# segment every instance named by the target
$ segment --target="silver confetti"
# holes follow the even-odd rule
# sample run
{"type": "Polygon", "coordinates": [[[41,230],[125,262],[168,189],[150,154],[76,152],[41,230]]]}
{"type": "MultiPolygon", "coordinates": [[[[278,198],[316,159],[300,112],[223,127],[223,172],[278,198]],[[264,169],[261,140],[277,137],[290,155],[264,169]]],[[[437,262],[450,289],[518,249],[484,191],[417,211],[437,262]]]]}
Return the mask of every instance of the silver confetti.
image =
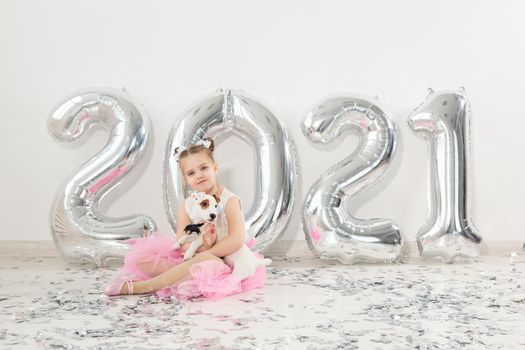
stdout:
{"type": "Polygon", "coordinates": [[[0,320],[0,348],[63,349],[140,349],[327,349],[441,349],[450,348],[473,349],[519,349],[525,347],[525,334],[519,331],[525,321],[524,256],[516,255],[514,263],[507,257],[492,257],[464,264],[440,265],[422,263],[343,266],[313,259],[275,259],[276,263],[269,268],[267,287],[215,301],[181,302],[174,298],[160,298],[146,295],[109,298],[99,293],[115,273],[110,270],[93,270],[75,267],[40,267],[54,265],[47,259],[10,258],[0,264],[0,320]]]}

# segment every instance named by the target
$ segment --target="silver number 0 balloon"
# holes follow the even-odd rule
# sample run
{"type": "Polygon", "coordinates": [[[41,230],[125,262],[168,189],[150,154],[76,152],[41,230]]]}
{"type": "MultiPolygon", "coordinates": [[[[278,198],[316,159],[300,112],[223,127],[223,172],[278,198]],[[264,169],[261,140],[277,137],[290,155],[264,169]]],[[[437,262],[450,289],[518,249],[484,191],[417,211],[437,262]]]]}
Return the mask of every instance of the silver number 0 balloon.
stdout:
{"type": "Polygon", "coordinates": [[[402,252],[403,237],[401,231],[390,219],[359,219],[352,216],[346,207],[347,201],[378,181],[388,167],[396,146],[396,129],[389,115],[374,102],[364,97],[348,96],[328,99],[311,110],[302,121],[303,134],[312,142],[326,144],[334,141],[346,130],[351,130],[360,134],[360,143],[355,152],[338,164],[329,169],[311,188],[306,198],[303,211],[303,226],[309,246],[319,257],[326,259],[336,259],[343,263],[390,261],[396,260],[402,252]]]}
{"type": "Polygon", "coordinates": [[[176,218],[177,204],[187,195],[179,169],[178,164],[173,156],[174,149],[179,146],[187,146],[206,137],[211,137],[216,141],[231,134],[236,134],[252,146],[255,157],[256,192],[253,205],[245,215],[245,220],[248,236],[257,238],[255,249],[259,251],[264,250],[283,232],[291,214],[295,195],[296,163],[295,154],[291,138],[276,118],[265,106],[240,92],[229,90],[219,91],[203,99],[191,108],[173,126],[166,150],[163,173],[164,177],[164,195],[166,211],[172,228],[176,230],[176,218]]]}
{"type": "Polygon", "coordinates": [[[71,178],[60,192],[53,208],[51,220],[53,239],[58,250],[66,260],[77,261],[86,260],[103,267],[109,259],[122,258],[128,250],[128,245],[121,241],[135,237],[139,237],[155,230],[155,224],[151,218],[143,215],[134,215],[118,218],[105,217],[99,210],[99,201],[127,175],[140,159],[145,149],[150,131],[150,122],[145,110],[128,94],[119,90],[103,88],[76,92],[59,104],[52,113],[48,121],[49,132],[60,142],[69,142],[80,138],[91,126],[100,125],[109,130],[109,139],[101,151],[84,164],[80,170],[71,178]]]}
{"type": "Polygon", "coordinates": [[[458,91],[430,92],[426,99],[408,118],[408,123],[412,129],[427,139],[430,167],[429,171],[430,181],[430,213],[427,221],[416,236],[421,257],[441,256],[444,261],[451,262],[458,256],[467,257],[474,257],[479,255],[478,245],[481,241],[481,237],[472,223],[469,212],[469,205],[467,193],[469,183],[467,168],[469,158],[470,134],[470,106],[462,90],[458,91]]]}

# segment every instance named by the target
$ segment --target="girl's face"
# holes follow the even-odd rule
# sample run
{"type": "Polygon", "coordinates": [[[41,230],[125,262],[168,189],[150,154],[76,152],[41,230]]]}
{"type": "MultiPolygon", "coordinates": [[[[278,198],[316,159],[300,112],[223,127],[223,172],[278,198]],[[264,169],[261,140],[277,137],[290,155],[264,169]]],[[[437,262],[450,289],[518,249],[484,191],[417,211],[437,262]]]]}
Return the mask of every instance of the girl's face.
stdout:
{"type": "Polygon", "coordinates": [[[217,163],[213,162],[209,156],[203,150],[201,152],[190,154],[180,160],[181,168],[185,179],[188,184],[193,190],[209,194],[216,189],[216,176],[218,169],[217,163]]]}

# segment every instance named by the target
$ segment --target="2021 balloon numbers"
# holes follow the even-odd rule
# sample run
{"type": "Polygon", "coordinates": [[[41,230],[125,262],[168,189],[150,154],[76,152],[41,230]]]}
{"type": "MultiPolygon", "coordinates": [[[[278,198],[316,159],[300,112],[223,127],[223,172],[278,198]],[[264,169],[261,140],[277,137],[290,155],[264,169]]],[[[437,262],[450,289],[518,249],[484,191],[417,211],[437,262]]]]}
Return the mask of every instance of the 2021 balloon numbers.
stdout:
{"type": "MultiPolygon", "coordinates": [[[[107,218],[99,212],[98,203],[106,193],[120,183],[141,158],[149,138],[150,126],[147,114],[140,104],[124,91],[104,88],[76,92],[59,104],[49,118],[48,126],[52,135],[59,141],[71,141],[80,137],[92,125],[101,125],[109,130],[110,137],[103,149],[85,164],[60,192],[53,209],[51,221],[53,239],[61,255],[69,261],[88,260],[102,267],[108,259],[122,257],[129,250],[125,240],[155,231],[155,222],[145,215],[133,215],[122,218],[107,218]]],[[[302,121],[303,133],[312,142],[329,143],[340,137],[345,130],[352,130],[360,136],[359,146],[351,155],[328,170],[311,188],[305,200],[303,211],[303,228],[310,248],[321,258],[338,260],[343,263],[354,263],[358,261],[387,262],[398,260],[402,253],[404,240],[401,230],[389,219],[357,219],[347,210],[349,200],[378,182],[385,172],[395,152],[397,130],[390,116],[377,102],[363,96],[349,95],[329,99],[315,106],[302,121]]],[[[172,155],[174,147],[192,143],[203,137],[223,137],[233,134],[239,135],[251,145],[256,155],[257,193],[254,203],[246,218],[250,234],[259,239],[257,250],[263,250],[282,233],[290,217],[295,197],[296,157],[291,137],[269,110],[260,103],[240,92],[221,90],[197,103],[174,125],[166,151],[163,189],[167,213],[171,225],[175,224],[173,204],[185,195],[172,155]]],[[[481,239],[469,216],[468,178],[470,106],[462,90],[430,93],[425,100],[409,117],[408,121],[413,130],[427,139],[430,164],[430,213],[426,223],[416,236],[420,253],[423,257],[438,256],[450,263],[457,257],[476,257],[481,239]]]]}

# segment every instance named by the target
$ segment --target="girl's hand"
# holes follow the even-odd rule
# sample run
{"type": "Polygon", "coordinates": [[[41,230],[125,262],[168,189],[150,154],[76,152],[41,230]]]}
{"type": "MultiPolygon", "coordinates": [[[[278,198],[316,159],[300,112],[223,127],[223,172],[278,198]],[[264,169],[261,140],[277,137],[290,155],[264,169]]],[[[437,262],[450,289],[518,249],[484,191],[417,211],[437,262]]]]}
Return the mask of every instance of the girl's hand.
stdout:
{"type": "Polygon", "coordinates": [[[213,224],[206,224],[204,229],[203,236],[203,244],[206,250],[210,249],[215,243],[217,238],[216,230],[216,226],[213,224]]]}

